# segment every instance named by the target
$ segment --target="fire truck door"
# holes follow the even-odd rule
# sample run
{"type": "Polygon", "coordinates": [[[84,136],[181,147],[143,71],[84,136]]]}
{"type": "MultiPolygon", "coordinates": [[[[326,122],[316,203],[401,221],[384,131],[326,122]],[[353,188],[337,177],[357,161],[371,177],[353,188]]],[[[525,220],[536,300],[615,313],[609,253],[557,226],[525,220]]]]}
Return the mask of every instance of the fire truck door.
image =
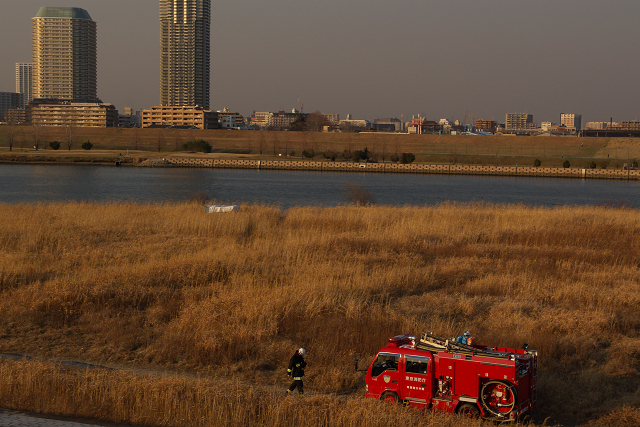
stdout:
{"type": "Polygon", "coordinates": [[[398,371],[400,354],[386,353],[380,352],[373,362],[370,369],[370,376],[369,391],[376,394],[380,394],[387,390],[394,391],[398,391],[400,376],[398,371]]]}
{"type": "Polygon", "coordinates": [[[403,381],[403,386],[406,391],[405,399],[420,404],[427,404],[433,396],[433,364],[430,357],[418,356],[414,356],[406,355],[405,369],[403,381]]]}

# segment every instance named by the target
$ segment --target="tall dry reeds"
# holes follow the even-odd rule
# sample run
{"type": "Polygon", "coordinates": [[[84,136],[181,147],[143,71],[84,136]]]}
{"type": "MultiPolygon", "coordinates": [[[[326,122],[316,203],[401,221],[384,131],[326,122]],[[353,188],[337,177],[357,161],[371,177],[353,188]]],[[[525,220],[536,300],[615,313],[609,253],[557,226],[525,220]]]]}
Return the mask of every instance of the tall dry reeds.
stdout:
{"type": "Polygon", "coordinates": [[[352,370],[355,355],[367,362],[392,334],[430,330],[449,337],[468,329],[485,344],[519,346],[526,342],[541,352],[538,418],[576,424],[596,421],[619,411],[638,415],[640,355],[640,286],[638,281],[640,213],[636,210],[593,207],[534,208],[510,206],[444,204],[436,207],[375,207],[295,208],[284,212],[270,206],[246,206],[232,214],[205,214],[199,204],[55,203],[45,204],[0,205],[0,351],[83,358],[90,361],[155,366],[234,378],[243,383],[285,387],[283,368],[296,347],[308,348],[307,389],[355,397],[363,395],[363,375],[352,370]]]}
{"type": "Polygon", "coordinates": [[[387,426],[392,424],[426,426],[480,426],[480,422],[447,415],[406,409],[358,397],[341,397],[325,395],[313,395],[302,398],[294,396],[285,398],[282,391],[273,387],[249,385],[238,381],[190,378],[173,375],[154,375],[93,369],[70,369],[49,363],[0,361],[0,402],[10,407],[25,408],[39,412],[153,426],[207,427],[212,426],[267,426],[279,427],[285,425],[326,426],[387,426]]]}

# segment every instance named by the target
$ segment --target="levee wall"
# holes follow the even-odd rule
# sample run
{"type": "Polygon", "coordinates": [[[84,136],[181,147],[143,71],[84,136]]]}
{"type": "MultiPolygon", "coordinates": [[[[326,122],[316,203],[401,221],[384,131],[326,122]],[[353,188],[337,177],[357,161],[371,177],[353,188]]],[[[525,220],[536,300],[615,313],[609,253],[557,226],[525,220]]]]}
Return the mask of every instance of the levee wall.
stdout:
{"type": "Polygon", "coordinates": [[[500,166],[420,164],[368,163],[336,162],[305,161],[285,160],[250,160],[183,158],[166,158],[169,163],[181,167],[210,168],[260,169],[265,170],[293,170],[347,172],[411,173],[430,174],[514,176],[533,177],[578,178],[633,180],[640,180],[640,170],[619,170],[597,169],[528,167],[516,166],[500,166]]]}

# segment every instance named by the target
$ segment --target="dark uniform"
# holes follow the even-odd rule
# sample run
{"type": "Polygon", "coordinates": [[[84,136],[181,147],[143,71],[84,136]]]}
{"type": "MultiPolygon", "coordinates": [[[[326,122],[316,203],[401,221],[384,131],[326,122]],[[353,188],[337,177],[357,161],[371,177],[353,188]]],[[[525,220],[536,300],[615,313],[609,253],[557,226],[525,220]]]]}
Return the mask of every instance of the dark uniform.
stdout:
{"type": "Polygon", "coordinates": [[[287,395],[290,394],[297,388],[300,395],[304,395],[303,384],[304,374],[304,370],[307,364],[303,356],[299,350],[291,357],[287,371],[287,374],[293,378],[293,382],[287,390],[287,395]]]}

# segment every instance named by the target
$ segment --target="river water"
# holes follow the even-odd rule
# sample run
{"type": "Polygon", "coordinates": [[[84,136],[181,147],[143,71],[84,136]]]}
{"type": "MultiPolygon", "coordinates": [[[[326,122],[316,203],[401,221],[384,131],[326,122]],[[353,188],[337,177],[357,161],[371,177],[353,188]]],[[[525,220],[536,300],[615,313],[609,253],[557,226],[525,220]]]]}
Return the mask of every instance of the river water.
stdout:
{"type": "Polygon", "coordinates": [[[545,178],[401,174],[317,172],[218,169],[146,168],[99,166],[76,166],[37,164],[0,164],[0,203],[68,201],[95,201],[100,202],[123,201],[148,202],[185,201],[200,191],[220,204],[261,203],[287,208],[295,206],[334,206],[348,203],[345,191],[349,182],[372,193],[376,204],[400,206],[405,205],[432,205],[444,202],[485,202],[497,204],[523,204],[531,206],[600,205],[640,207],[640,182],[545,178]]]}

